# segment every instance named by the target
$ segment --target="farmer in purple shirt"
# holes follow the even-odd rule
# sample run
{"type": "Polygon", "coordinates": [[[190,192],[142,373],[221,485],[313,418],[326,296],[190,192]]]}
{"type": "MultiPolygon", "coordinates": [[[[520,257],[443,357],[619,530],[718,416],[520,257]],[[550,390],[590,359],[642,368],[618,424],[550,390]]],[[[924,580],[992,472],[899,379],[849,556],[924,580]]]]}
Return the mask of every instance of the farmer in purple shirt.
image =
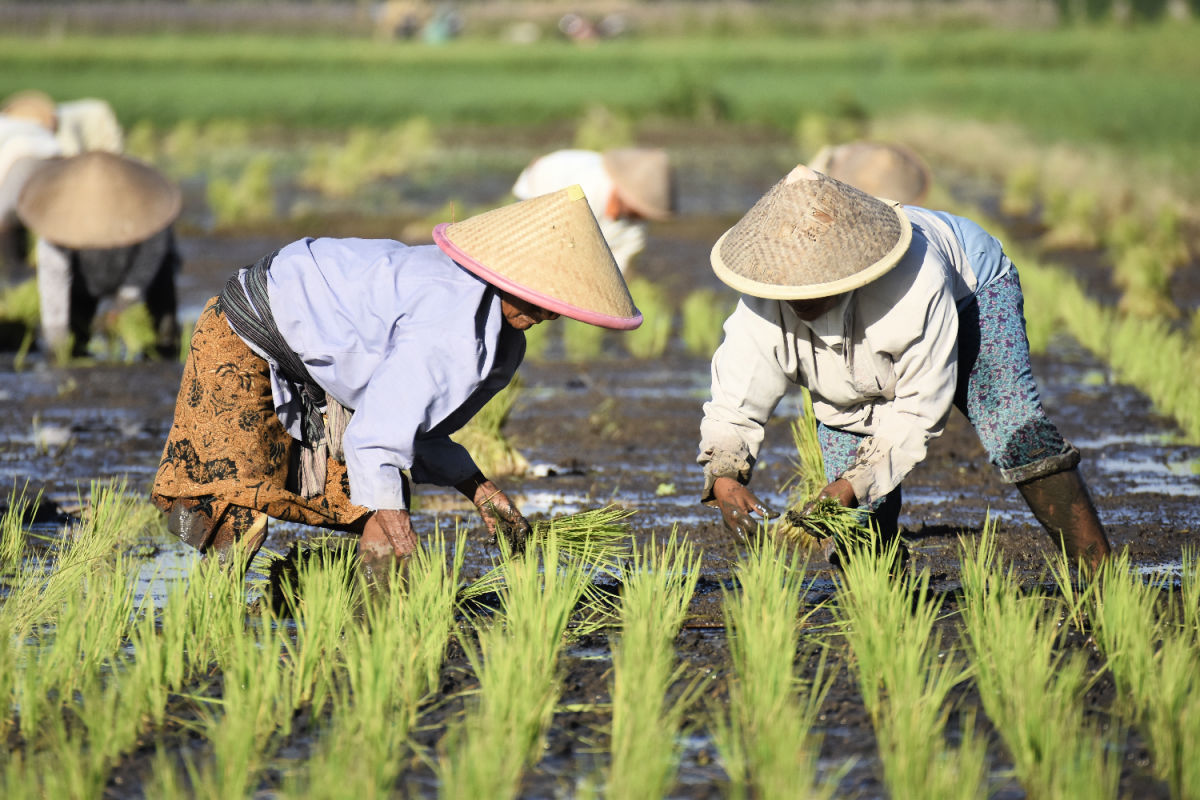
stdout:
{"type": "Polygon", "coordinates": [[[207,306],[196,325],[176,409],[152,495],[176,534],[203,552],[224,555],[235,541],[243,540],[248,558],[262,544],[268,517],[360,533],[359,553],[365,561],[383,563],[411,554],[418,544],[410,519],[410,481],[454,487],[474,502],[491,533],[503,532],[518,549],[530,526],[510,500],[450,437],[511,380],[525,352],[525,329],[560,315],[614,329],[632,329],[642,322],[581,190],[576,186],[434,228],[434,245],[410,247],[392,240],[306,239],[292,243],[239,272],[207,306]]]}

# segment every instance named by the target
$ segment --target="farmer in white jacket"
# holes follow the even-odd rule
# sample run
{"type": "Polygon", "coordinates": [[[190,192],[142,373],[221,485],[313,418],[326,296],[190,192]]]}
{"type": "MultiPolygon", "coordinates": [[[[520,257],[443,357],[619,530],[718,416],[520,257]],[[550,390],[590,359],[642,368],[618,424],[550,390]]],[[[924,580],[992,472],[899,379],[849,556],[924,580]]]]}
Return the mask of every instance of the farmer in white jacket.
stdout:
{"type": "Polygon", "coordinates": [[[1070,556],[1095,568],[1109,552],[1108,541],[1078,468],[1080,451],[1065,441],[1043,410],[1031,371],[1017,271],[998,241],[973,222],[953,215],[883,201],[801,165],[772,188],[712,249],[712,265],[717,277],[744,295],[725,325],[725,338],[712,360],[712,397],[704,406],[699,459],[706,477],[702,501],[718,505],[729,528],[748,533],[767,510],[748,487],[768,418],[791,386],[806,386],[812,395],[828,483],[819,495],[870,511],[884,536],[896,534],[902,480],[926,455],[927,442],[941,434],[953,405],[963,410],[1004,480],[1016,486],[1039,521],[1070,556]]]}
{"type": "Polygon", "coordinates": [[[541,156],[523,170],[511,191],[517,198],[526,199],[576,184],[581,186],[621,272],[626,273],[632,261],[645,247],[646,232],[644,220],[661,220],[669,218],[674,210],[674,194],[673,177],[667,153],[661,149],[641,148],[623,148],[600,152],[576,149],[560,150],[541,156]]]}

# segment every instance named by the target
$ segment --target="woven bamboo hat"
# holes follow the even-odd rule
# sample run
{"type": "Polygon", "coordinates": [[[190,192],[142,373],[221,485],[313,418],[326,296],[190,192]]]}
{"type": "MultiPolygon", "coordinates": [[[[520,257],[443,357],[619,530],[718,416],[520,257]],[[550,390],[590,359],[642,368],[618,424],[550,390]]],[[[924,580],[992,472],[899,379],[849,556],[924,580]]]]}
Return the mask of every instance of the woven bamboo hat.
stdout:
{"type": "Polygon", "coordinates": [[[20,91],[8,96],[0,105],[0,114],[33,121],[52,132],[57,129],[57,106],[51,97],[43,91],[35,89],[29,89],[20,91]]]}
{"type": "Polygon", "coordinates": [[[604,167],[615,184],[617,193],[623,201],[640,215],[653,220],[667,219],[672,215],[674,207],[673,178],[667,152],[661,149],[649,148],[623,148],[606,151],[603,155],[604,167]]]}
{"type": "Polygon", "coordinates": [[[642,323],[642,316],[635,306],[580,186],[574,185],[565,189],[505,206],[458,222],[437,224],[433,232],[434,241],[455,262],[496,287],[553,312],[597,326],[615,329],[634,329],[642,323]]]}
{"type": "Polygon", "coordinates": [[[43,238],[55,244],[72,249],[101,249],[128,246],[144,241],[170,224],[180,213],[182,200],[179,188],[150,166],[130,158],[101,151],[91,151],[73,157],[49,160],[34,173],[23,189],[18,200],[17,213],[25,224],[43,238]]]}
{"type": "Polygon", "coordinates": [[[863,286],[887,272],[900,260],[911,242],[911,224],[899,204],[883,201],[860,190],[800,165],[768,191],[737,224],[724,233],[712,248],[711,261],[715,274],[726,284],[743,293],[769,299],[809,299],[833,296],[863,286]]]}
{"type": "Polygon", "coordinates": [[[809,164],[811,168],[875,196],[909,204],[919,204],[927,195],[932,184],[932,173],[927,164],[913,151],[899,144],[861,141],[823,148],[809,164]]]}

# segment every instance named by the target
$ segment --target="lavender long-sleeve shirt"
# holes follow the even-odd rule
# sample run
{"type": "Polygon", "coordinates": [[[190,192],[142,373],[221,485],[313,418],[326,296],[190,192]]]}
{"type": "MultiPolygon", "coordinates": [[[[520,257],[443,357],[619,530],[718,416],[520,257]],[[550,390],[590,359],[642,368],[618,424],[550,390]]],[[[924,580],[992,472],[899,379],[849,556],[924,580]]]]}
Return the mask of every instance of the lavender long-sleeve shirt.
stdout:
{"type": "MultiPolygon", "coordinates": [[[[269,304],[281,335],[306,365],[313,379],[342,405],[355,411],[343,439],[353,502],[371,509],[407,508],[402,469],[418,482],[452,486],[475,473],[477,467],[468,452],[449,438],[511,380],[525,352],[524,334],[504,322],[499,293],[432,245],[411,247],[391,240],[337,239],[302,239],[281,249],[270,266],[268,281],[269,304]]],[[[270,362],[275,409],[283,425],[296,438],[300,438],[302,411],[297,388],[278,373],[276,365],[270,362]]]]}

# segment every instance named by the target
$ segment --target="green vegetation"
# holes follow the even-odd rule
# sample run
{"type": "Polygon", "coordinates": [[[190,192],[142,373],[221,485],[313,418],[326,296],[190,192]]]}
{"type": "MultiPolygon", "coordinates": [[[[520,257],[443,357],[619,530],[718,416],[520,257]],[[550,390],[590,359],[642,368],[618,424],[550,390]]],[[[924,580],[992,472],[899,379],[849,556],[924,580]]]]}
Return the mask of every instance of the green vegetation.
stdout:
{"type": "Polygon", "coordinates": [[[559,656],[563,647],[567,624],[590,582],[592,570],[588,559],[563,561],[556,537],[552,531],[528,547],[523,555],[504,560],[500,615],[489,624],[480,618],[477,645],[467,637],[461,637],[481,686],[464,719],[445,735],[438,764],[439,796],[449,798],[477,797],[502,798],[517,796],[522,773],[539,752],[561,691],[559,656]]]}
{"type": "Polygon", "coordinates": [[[1111,750],[1116,731],[1103,731],[1097,722],[1085,719],[1083,697],[1089,683],[1085,654],[1059,646],[1058,610],[1046,595],[1026,592],[1010,568],[997,562],[994,525],[988,523],[977,541],[962,543],[963,618],[967,641],[982,705],[1012,755],[1015,774],[1031,797],[1116,797],[1121,763],[1111,750]]]}
{"type": "Polygon", "coordinates": [[[801,628],[816,609],[801,610],[801,593],[804,586],[804,562],[800,561],[797,550],[766,536],[739,558],[735,570],[739,591],[723,590],[723,609],[734,675],[730,680],[728,709],[714,713],[714,739],[730,782],[731,797],[831,797],[838,786],[836,779],[822,781],[816,776],[821,737],[814,731],[821,705],[834,677],[812,643],[800,643],[801,628]],[[817,661],[814,674],[802,680],[796,673],[797,653],[802,664],[817,661]]]}
{"type": "Polygon", "coordinates": [[[880,559],[869,543],[848,546],[835,615],[854,654],[854,662],[865,704],[874,724],[886,784],[892,797],[924,796],[974,798],[986,795],[986,739],[975,733],[970,717],[962,723],[959,746],[952,749],[944,742],[953,691],[968,678],[969,670],[954,653],[945,653],[937,628],[941,602],[929,592],[929,572],[891,574],[899,541],[893,539],[880,559]]]}
{"type": "Polygon", "coordinates": [[[1200,128],[1200,111],[1189,90],[1200,69],[1194,24],[1132,28],[1011,31],[996,29],[925,31],[909,28],[833,36],[757,35],[752,48],[737,38],[630,38],[587,49],[552,40],[531,45],[463,40],[435,48],[396,47],[393,43],[330,37],[163,35],[151,37],[5,37],[0,44],[0,94],[36,85],[57,97],[104,96],[128,124],[143,120],[164,128],[184,120],[241,119],[256,125],[309,129],[341,129],[349,119],[360,125],[391,126],[418,109],[437,126],[470,123],[524,124],[573,119],[595,104],[639,120],[667,109],[689,120],[716,115],[735,122],[767,123],[790,132],[806,111],[843,118],[848,107],[862,106],[873,119],[917,110],[991,122],[1019,119],[1035,136],[1110,144],[1128,151],[1166,156],[1181,173],[1196,172],[1200,149],[1188,132],[1200,128]]]}
{"type": "Polygon", "coordinates": [[[643,313],[644,321],[638,328],[622,333],[621,340],[627,350],[633,357],[643,359],[657,358],[663,354],[669,345],[674,324],[674,308],[664,288],[644,278],[632,278],[628,283],[630,292],[636,306],[643,313]]]}
{"type": "Polygon", "coordinates": [[[714,291],[701,289],[689,293],[682,302],[680,310],[682,331],[681,336],[686,352],[707,359],[711,358],[723,338],[723,323],[733,309],[733,303],[728,295],[714,291]]]}
{"type": "Polygon", "coordinates": [[[511,382],[499,392],[461,429],[452,436],[453,440],[465,447],[484,473],[491,476],[521,475],[529,468],[528,461],[509,441],[502,431],[521,392],[522,383],[519,375],[515,375],[511,382]]]}
{"type": "Polygon", "coordinates": [[[672,787],[680,750],[677,740],[684,711],[695,699],[695,692],[687,688],[670,703],[667,694],[684,673],[674,645],[700,574],[700,557],[689,544],[679,542],[674,532],[661,549],[652,538],[647,547],[634,549],[632,561],[622,572],[619,640],[613,647],[611,762],[605,789],[606,798],[667,797],[672,787]]]}

